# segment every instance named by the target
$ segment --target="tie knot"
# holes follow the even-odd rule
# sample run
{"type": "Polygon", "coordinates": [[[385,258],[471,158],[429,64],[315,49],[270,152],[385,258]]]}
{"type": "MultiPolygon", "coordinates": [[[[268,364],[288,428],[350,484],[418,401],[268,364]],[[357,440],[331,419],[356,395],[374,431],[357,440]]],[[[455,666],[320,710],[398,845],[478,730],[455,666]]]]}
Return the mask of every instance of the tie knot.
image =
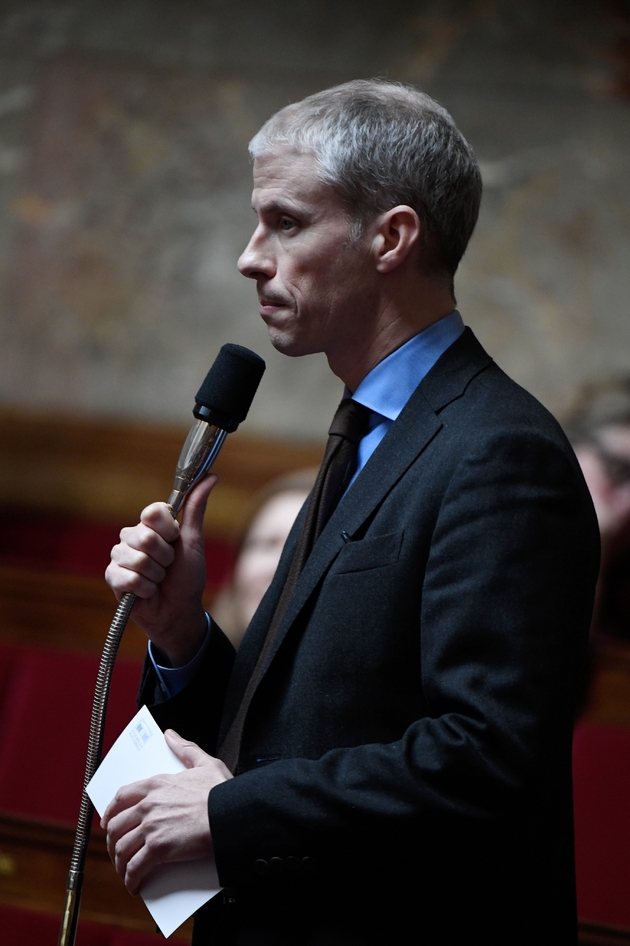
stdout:
{"type": "Polygon", "coordinates": [[[357,445],[366,433],[368,432],[371,414],[370,409],[350,398],[344,398],[337,409],[329,430],[329,435],[334,435],[342,437],[357,445]]]}

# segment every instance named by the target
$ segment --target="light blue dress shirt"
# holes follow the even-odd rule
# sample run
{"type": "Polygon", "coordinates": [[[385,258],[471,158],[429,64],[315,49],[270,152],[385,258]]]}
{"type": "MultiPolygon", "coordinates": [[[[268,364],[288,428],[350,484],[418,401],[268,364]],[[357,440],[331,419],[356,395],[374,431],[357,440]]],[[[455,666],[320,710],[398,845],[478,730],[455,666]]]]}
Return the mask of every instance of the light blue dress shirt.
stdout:
{"type": "Polygon", "coordinates": [[[346,394],[373,411],[370,429],[359,444],[357,466],[351,485],[354,481],[403,409],[417,387],[442,355],[464,331],[464,324],[458,311],[455,310],[411,339],[376,365],[363,380],[353,394],[346,389],[346,394]]]}
{"type": "MultiPolygon", "coordinates": [[[[357,468],[350,487],[401,412],[417,387],[441,356],[465,330],[459,311],[455,310],[415,336],[376,365],[360,383],[356,391],[352,394],[346,387],[345,394],[372,410],[370,428],[359,444],[357,468]]],[[[209,632],[200,650],[190,663],[180,668],[166,668],[156,664],[150,643],[149,654],[164,690],[168,696],[173,696],[185,687],[192,677],[208,643],[209,632]]]]}

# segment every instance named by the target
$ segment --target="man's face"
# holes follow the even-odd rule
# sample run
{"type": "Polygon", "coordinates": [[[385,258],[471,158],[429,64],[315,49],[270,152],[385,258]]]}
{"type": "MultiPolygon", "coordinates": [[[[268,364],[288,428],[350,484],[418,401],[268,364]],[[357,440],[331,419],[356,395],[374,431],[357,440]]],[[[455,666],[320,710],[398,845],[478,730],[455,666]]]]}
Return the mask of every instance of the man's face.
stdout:
{"type": "Polygon", "coordinates": [[[350,225],[336,191],[317,179],[315,159],[312,154],[299,153],[287,148],[255,159],[252,205],[258,217],[258,225],[238,263],[241,274],[256,280],[262,318],[267,325],[272,344],[281,352],[294,356],[323,352],[334,359],[336,353],[350,351],[367,329],[376,298],[375,274],[370,262],[368,236],[353,244],[350,225]]]}

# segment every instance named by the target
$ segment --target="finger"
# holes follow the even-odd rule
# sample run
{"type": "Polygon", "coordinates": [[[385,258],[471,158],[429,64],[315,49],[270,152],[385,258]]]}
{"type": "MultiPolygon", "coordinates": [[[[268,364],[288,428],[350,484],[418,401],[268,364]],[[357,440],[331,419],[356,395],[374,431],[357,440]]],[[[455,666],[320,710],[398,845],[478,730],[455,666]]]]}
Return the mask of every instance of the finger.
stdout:
{"type": "MultiPolygon", "coordinates": [[[[144,553],[133,548],[127,547],[116,548],[112,550],[112,559],[114,567],[118,566],[119,568],[134,572],[145,578],[156,583],[161,582],[166,574],[166,570],[171,563],[162,564],[144,553]]],[[[174,554],[172,548],[171,558],[174,554]]]]}
{"type": "Polygon", "coordinates": [[[145,845],[145,838],[141,826],[139,826],[128,832],[121,838],[116,843],[111,851],[107,848],[115,868],[120,877],[125,881],[129,863],[145,845]]]}
{"type": "Polygon", "coordinates": [[[136,807],[116,816],[110,820],[107,827],[106,844],[108,853],[112,861],[116,864],[116,856],[120,856],[121,852],[125,850],[125,838],[134,832],[136,832],[142,827],[142,818],[136,807]]]}
{"type": "MultiPolygon", "coordinates": [[[[128,549],[141,553],[156,561],[165,567],[171,565],[174,555],[173,546],[157,532],[145,524],[141,523],[131,528],[124,528],[120,534],[121,543],[113,548],[117,550],[118,557],[128,549]]],[[[180,533],[178,528],[177,535],[180,533]]]]}
{"type": "Polygon", "coordinates": [[[183,535],[185,532],[188,542],[196,540],[203,544],[203,521],[209,496],[217,482],[218,478],[216,474],[209,474],[200,481],[191,491],[186,499],[181,518],[181,528],[183,535]]]}
{"type": "Polygon", "coordinates": [[[101,827],[106,830],[110,821],[122,812],[129,809],[138,804],[141,800],[145,798],[151,789],[151,785],[150,781],[138,781],[121,787],[116,793],[114,797],[107,807],[101,819],[101,827]]]}
{"type": "Polygon", "coordinates": [[[121,543],[113,547],[111,554],[111,561],[105,573],[106,580],[114,592],[119,596],[128,591],[132,592],[145,599],[153,596],[166,575],[166,569],[172,564],[175,554],[173,547],[167,543],[154,531],[142,524],[131,529],[122,529],[121,534],[121,543]]]}
{"type": "Polygon", "coordinates": [[[138,597],[146,600],[154,596],[159,587],[161,579],[154,581],[144,577],[136,571],[126,568],[115,563],[110,563],[105,572],[105,579],[118,599],[128,592],[132,592],[138,597]]]}
{"type": "Polygon", "coordinates": [[[155,851],[148,845],[145,842],[131,858],[127,862],[123,879],[127,890],[132,895],[137,895],[140,891],[144,880],[149,873],[161,862],[155,851]]]}
{"type": "Polygon", "coordinates": [[[164,734],[167,744],[178,758],[189,768],[205,765],[212,761],[213,757],[204,752],[196,743],[184,739],[173,730],[167,729],[164,734]]]}
{"type": "Polygon", "coordinates": [[[121,542],[112,548],[111,560],[105,573],[106,580],[118,598],[130,591],[145,599],[153,596],[166,574],[166,569],[172,564],[175,554],[173,547],[153,530],[142,524],[121,530],[121,542]]]}
{"type": "Polygon", "coordinates": [[[141,523],[156,532],[168,543],[174,542],[179,537],[179,524],[172,516],[170,508],[165,502],[156,502],[146,507],[142,512],[140,516],[141,523]]]}
{"type": "Polygon", "coordinates": [[[232,778],[232,774],[222,761],[206,753],[194,742],[185,740],[173,730],[166,730],[164,734],[168,745],[181,761],[185,764],[188,769],[206,767],[210,770],[211,779],[207,786],[209,790],[213,785],[232,778]]]}

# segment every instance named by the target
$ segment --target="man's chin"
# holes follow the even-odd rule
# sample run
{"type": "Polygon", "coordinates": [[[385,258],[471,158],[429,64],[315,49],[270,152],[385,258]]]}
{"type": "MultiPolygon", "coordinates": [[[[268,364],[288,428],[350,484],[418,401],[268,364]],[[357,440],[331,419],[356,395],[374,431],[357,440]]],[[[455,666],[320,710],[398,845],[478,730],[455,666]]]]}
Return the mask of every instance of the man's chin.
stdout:
{"type": "Polygon", "coordinates": [[[314,353],[303,341],[298,340],[286,333],[272,327],[268,327],[269,338],[273,347],[281,353],[290,357],[297,357],[308,354],[314,353]]]}

